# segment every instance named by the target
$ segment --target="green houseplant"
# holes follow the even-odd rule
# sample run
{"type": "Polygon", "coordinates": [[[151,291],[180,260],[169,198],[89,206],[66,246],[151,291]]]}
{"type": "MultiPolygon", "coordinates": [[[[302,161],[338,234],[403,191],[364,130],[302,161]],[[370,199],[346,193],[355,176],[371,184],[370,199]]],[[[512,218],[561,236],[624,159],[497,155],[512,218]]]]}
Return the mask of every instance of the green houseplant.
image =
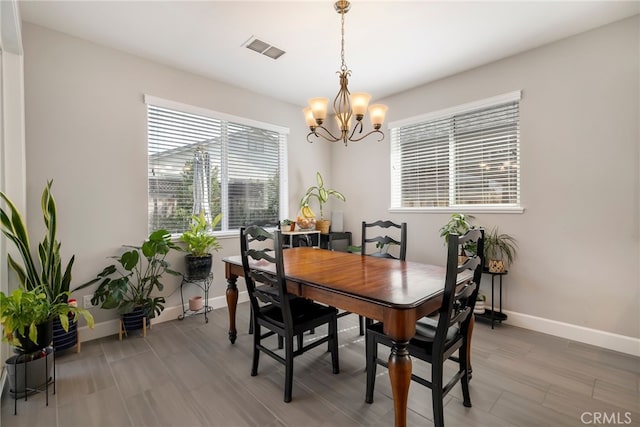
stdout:
{"type": "Polygon", "coordinates": [[[311,198],[316,198],[319,204],[320,220],[316,221],[316,226],[320,229],[321,233],[325,234],[329,233],[330,221],[324,218],[323,209],[323,205],[328,202],[329,197],[332,196],[344,202],[346,201],[345,196],[340,192],[334,189],[328,189],[324,187],[324,181],[320,173],[318,171],[316,174],[317,185],[309,187],[300,202],[300,208],[303,209],[303,214],[305,211],[310,212],[308,208],[309,204],[311,198]]]}
{"type": "MultiPolygon", "coordinates": [[[[32,254],[28,232],[23,217],[9,197],[4,193],[0,192],[0,197],[6,205],[7,210],[0,208],[0,225],[2,232],[16,247],[22,263],[8,254],[8,264],[16,274],[20,285],[25,292],[20,294],[26,298],[32,293],[45,294],[49,312],[46,320],[55,319],[56,330],[61,329],[60,334],[69,332],[69,319],[73,322],[74,334],[79,313],[85,318],[89,327],[93,327],[94,322],[91,314],[86,310],[75,307],[68,304],[70,292],[71,272],[75,256],[72,256],[64,269],[60,250],[61,244],[57,240],[56,236],[57,228],[57,212],[56,203],[51,191],[53,181],[49,180],[44,188],[41,199],[41,204],[46,231],[45,236],[38,246],[39,267],[32,254]]],[[[12,299],[5,299],[8,309],[21,306],[10,303],[12,299]]],[[[56,343],[57,332],[54,338],[54,347],[56,343]]],[[[41,302],[39,298],[33,301],[41,302]]]]}
{"type": "Polygon", "coordinates": [[[193,215],[190,228],[181,235],[180,240],[186,244],[186,277],[193,280],[204,279],[210,274],[212,266],[212,257],[211,250],[218,251],[221,247],[216,236],[211,233],[222,219],[222,213],[220,213],[214,218],[210,225],[207,221],[204,211],[201,211],[199,215],[193,215]]]}
{"type": "MultiPolygon", "coordinates": [[[[440,237],[443,237],[445,245],[448,244],[448,239],[450,234],[455,234],[462,235],[474,227],[470,222],[476,218],[474,216],[457,213],[453,213],[448,221],[440,230],[440,237]]],[[[471,243],[461,248],[460,261],[467,257],[466,256],[465,251],[475,255],[476,249],[475,243],[471,243]]]]}
{"type": "Polygon", "coordinates": [[[89,326],[94,327],[93,318],[87,310],[77,308],[63,302],[51,303],[48,299],[46,293],[41,289],[26,290],[19,288],[7,295],[0,291],[0,314],[3,330],[3,340],[25,352],[33,351],[48,346],[53,338],[52,333],[53,320],[58,319],[64,329],[68,331],[70,318],[76,318],[79,313],[84,316],[89,326]]]}
{"type": "Polygon", "coordinates": [[[164,286],[161,281],[165,273],[176,276],[181,274],[170,268],[170,264],[165,258],[172,249],[181,251],[182,249],[171,241],[171,235],[167,230],[161,229],[151,233],[146,241],[139,247],[133,247],[119,256],[111,256],[117,262],[107,266],[93,279],[81,285],[77,289],[82,289],[100,281],[91,300],[93,304],[105,309],[116,309],[122,314],[132,313],[136,310],[141,313],[147,320],[160,314],[164,308],[165,300],[163,296],[152,295],[155,290],[162,291],[164,286]]]}
{"type": "Polygon", "coordinates": [[[484,248],[484,254],[489,271],[493,273],[503,273],[510,264],[514,261],[517,255],[517,242],[515,238],[499,231],[498,227],[494,227],[490,232],[485,235],[484,248]]]}

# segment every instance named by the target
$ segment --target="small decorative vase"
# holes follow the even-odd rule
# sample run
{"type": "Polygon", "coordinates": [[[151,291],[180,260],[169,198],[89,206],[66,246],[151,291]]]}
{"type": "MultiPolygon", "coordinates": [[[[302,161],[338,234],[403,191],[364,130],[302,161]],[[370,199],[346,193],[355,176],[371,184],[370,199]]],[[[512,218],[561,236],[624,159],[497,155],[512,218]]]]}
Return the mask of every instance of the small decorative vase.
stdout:
{"type": "Polygon", "coordinates": [[[503,260],[495,260],[491,259],[493,260],[489,260],[489,265],[488,269],[490,273],[504,273],[505,271],[505,266],[503,260]]]}
{"type": "Polygon", "coordinates": [[[204,300],[202,296],[194,296],[189,299],[189,309],[192,311],[197,311],[201,310],[204,306],[204,300]]]}

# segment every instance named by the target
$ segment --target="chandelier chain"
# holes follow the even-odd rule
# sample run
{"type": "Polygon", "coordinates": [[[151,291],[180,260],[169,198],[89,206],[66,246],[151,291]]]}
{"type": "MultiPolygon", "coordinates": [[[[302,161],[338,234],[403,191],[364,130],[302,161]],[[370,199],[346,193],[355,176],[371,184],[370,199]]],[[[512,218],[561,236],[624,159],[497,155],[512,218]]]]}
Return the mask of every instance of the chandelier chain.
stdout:
{"type": "Polygon", "coordinates": [[[345,40],[344,21],[344,16],[345,14],[344,7],[341,11],[341,70],[346,72],[347,68],[345,61],[345,45],[344,38],[345,40]]]}

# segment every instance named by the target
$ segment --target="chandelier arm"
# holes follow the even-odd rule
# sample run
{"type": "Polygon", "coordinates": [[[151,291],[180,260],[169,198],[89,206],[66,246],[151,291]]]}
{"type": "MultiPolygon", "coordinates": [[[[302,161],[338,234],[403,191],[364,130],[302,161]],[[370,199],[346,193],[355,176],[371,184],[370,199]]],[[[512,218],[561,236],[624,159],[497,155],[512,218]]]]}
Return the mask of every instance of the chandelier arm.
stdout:
{"type": "Polygon", "coordinates": [[[353,128],[349,137],[348,136],[348,140],[353,140],[353,136],[357,133],[362,133],[363,131],[363,126],[362,121],[358,121],[353,128]]]}
{"type": "Polygon", "coordinates": [[[361,137],[359,138],[354,138],[350,137],[349,140],[349,141],[353,142],[357,142],[362,140],[372,134],[377,133],[381,135],[380,138],[379,140],[378,138],[378,142],[380,142],[384,140],[384,134],[382,131],[378,130],[372,130],[361,137]]]}
{"type": "Polygon", "coordinates": [[[309,132],[307,136],[307,140],[309,143],[313,143],[315,141],[310,140],[310,136],[313,135],[318,138],[321,138],[326,140],[327,141],[332,142],[336,142],[341,140],[344,138],[334,136],[328,129],[323,126],[319,125],[313,131],[309,132]],[[326,135],[322,133],[318,133],[318,130],[322,130],[326,135]]]}

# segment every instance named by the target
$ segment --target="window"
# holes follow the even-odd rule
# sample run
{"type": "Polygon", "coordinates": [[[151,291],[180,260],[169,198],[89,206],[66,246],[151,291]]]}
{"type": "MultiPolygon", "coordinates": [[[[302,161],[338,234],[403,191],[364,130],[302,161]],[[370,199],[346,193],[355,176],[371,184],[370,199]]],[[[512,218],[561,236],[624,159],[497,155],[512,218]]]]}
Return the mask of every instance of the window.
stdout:
{"type": "Polygon", "coordinates": [[[287,206],[286,163],[286,139],[287,129],[180,104],[147,96],[148,129],[148,231],[164,228],[174,234],[181,233],[187,229],[192,215],[203,210],[210,219],[220,212],[224,213],[218,229],[223,231],[238,230],[241,226],[253,223],[268,224],[277,224],[280,217],[280,205],[287,206]]]}
{"type": "Polygon", "coordinates": [[[486,100],[390,124],[391,132],[391,209],[403,209],[482,210],[488,209],[521,211],[520,200],[519,91],[486,100]]]}

